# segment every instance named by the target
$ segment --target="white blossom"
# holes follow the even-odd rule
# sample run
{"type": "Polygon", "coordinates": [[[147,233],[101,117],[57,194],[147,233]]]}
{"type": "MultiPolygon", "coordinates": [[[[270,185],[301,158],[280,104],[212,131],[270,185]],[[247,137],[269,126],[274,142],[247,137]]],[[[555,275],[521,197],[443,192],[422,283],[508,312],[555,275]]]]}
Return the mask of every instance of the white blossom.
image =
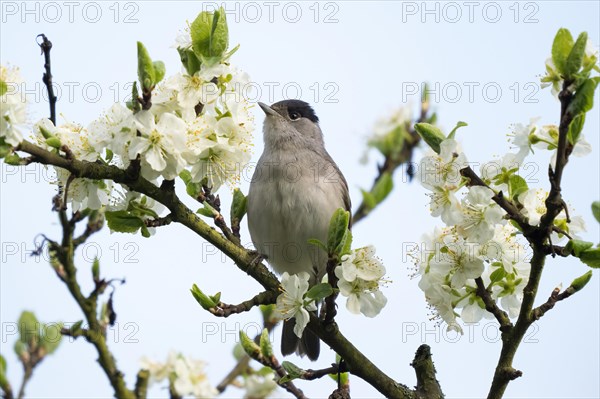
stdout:
{"type": "Polygon", "coordinates": [[[364,280],[360,278],[356,278],[352,281],[345,281],[342,269],[339,265],[334,271],[339,280],[338,285],[340,292],[343,296],[347,297],[346,306],[349,311],[354,314],[361,313],[368,317],[374,317],[378,315],[387,302],[387,298],[380,290],[380,280],[370,281],[364,280]]]}
{"type": "Polygon", "coordinates": [[[382,309],[387,303],[387,299],[380,290],[381,284],[388,282],[382,278],[385,274],[385,268],[381,262],[375,255],[375,248],[372,246],[368,246],[354,250],[349,254],[341,257],[341,264],[336,267],[335,274],[338,278],[338,285],[341,294],[347,298],[346,307],[352,313],[357,314],[361,313],[368,317],[374,317],[379,314],[382,309]]]}
{"type": "Polygon", "coordinates": [[[496,225],[493,238],[482,248],[481,253],[484,259],[491,263],[496,262],[500,262],[507,273],[512,273],[514,266],[524,261],[527,254],[527,248],[518,241],[517,230],[513,225],[507,223],[503,225],[496,225]]]}
{"type": "Polygon", "coordinates": [[[507,134],[513,145],[518,148],[518,152],[515,156],[515,160],[519,163],[522,163],[525,157],[531,152],[532,142],[535,133],[539,128],[536,122],[541,118],[537,117],[535,118],[531,118],[529,124],[525,125],[520,123],[515,124],[511,133],[507,134]]]}
{"type": "Polygon", "coordinates": [[[482,244],[493,238],[495,225],[502,221],[504,213],[500,207],[492,201],[494,193],[490,188],[479,186],[474,186],[469,189],[469,193],[463,201],[462,207],[463,215],[462,221],[458,225],[460,233],[468,239],[482,244]]]}
{"type": "Polygon", "coordinates": [[[291,275],[286,272],[281,276],[281,284],[283,288],[283,293],[278,296],[274,313],[275,317],[282,320],[286,320],[295,319],[294,333],[300,338],[304,330],[310,319],[309,311],[317,311],[314,301],[307,301],[304,297],[309,288],[309,284],[310,274],[303,272],[297,274],[291,275]]]}
{"type": "Polygon", "coordinates": [[[530,189],[519,195],[518,200],[523,206],[523,212],[528,218],[528,223],[535,226],[540,223],[540,219],[546,212],[545,201],[548,195],[548,192],[542,189],[530,189]]]}
{"type": "Polygon", "coordinates": [[[375,255],[375,248],[372,246],[367,246],[353,251],[349,254],[342,256],[340,266],[344,280],[350,282],[358,278],[368,281],[374,281],[382,278],[385,274],[385,268],[379,259],[375,255]]]}
{"type": "Polygon", "coordinates": [[[136,128],[134,116],[132,111],[120,104],[116,103],[102,115],[88,125],[87,130],[90,144],[98,153],[102,153],[103,149],[108,149],[119,156],[122,161],[127,162],[129,158],[127,150],[132,140],[136,135],[136,128]]]}
{"type": "Polygon", "coordinates": [[[443,187],[452,190],[456,190],[461,187],[462,179],[460,170],[468,166],[468,163],[465,155],[461,150],[456,140],[452,139],[446,139],[440,143],[440,153],[438,154],[432,152],[421,160],[418,175],[419,179],[424,187],[430,190],[437,187],[443,187]]]}
{"type": "Polygon", "coordinates": [[[192,395],[197,398],[212,398],[217,396],[218,392],[210,383],[205,373],[204,369],[206,365],[203,361],[191,359],[173,351],[169,353],[166,363],[162,363],[143,358],[141,362],[141,368],[150,371],[150,381],[154,383],[173,378],[173,385],[176,392],[181,396],[192,395]]]}
{"type": "Polygon", "coordinates": [[[257,373],[244,376],[244,384],[243,386],[245,390],[244,399],[260,399],[269,397],[278,387],[275,375],[272,371],[265,373],[257,373]]]}
{"type": "Polygon", "coordinates": [[[142,172],[144,172],[144,166],[149,166],[152,170],[161,174],[167,179],[174,179],[179,173],[184,168],[185,164],[181,154],[186,150],[186,125],[184,121],[172,114],[168,113],[162,114],[157,124],[154,115],[148,111],[140,111],[135,116],[135,121],[137,129],[142,135],[134,137],[129,148],[129,159],[135,159],[138,154],[142,156],[142,172]]]}

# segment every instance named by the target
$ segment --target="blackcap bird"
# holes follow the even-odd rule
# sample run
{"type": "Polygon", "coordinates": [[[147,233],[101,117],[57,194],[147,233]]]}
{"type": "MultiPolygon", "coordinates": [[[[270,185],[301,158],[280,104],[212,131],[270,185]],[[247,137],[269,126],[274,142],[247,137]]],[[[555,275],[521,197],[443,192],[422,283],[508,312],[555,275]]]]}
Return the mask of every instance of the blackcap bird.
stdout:
{"type": "MultiPolygon", "coordinates": [[[[263,103],[258,103],[266,115],[263,131],[264,137],[264,150],[256,166],[250,186],[247,203],[248,226],[252,241],[257,251],[264,256],[276,272],[294,274],[306,271],[310,276],[310,286],[320,282],[326,272],[327,254],[317,246],[307,243],[310,238],[326,242],[330,218],[339,207],[350,211],[351,204],[346,180],[324,146],[323,135],[318,123],[319,119],[309,104],[299,100],[285,100],[269,106],[263,103]]],[[[301,355],[305,354],[312,360],[317,360],[321,346],[317,336],[305,328],[301,341],[294,332],[294,319],[284,321],[281,349],[284,356],[296,352],[301,355]]]]}

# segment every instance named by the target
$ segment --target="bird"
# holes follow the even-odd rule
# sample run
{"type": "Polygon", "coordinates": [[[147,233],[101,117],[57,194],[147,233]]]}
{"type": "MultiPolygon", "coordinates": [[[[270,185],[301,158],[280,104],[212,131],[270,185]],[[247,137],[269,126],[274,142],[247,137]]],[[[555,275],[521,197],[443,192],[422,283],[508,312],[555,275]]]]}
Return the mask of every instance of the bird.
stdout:
{"type": "MultiPolygon", "coordinates": [[[[318,239],[325,244],[331,217],[338,208],[351,210],[351,202],[346,180],[339,168],[325,148],[323,136],[316,113],[308,103],[300,100],[285,100],[269,105],[258,103],[265,114],[263,129],[264,149],[253,173],[247,198],[247,219],[251,239],[257,252],[265,258],[275,272],[281,274],[285,272],[291,275],[303,272],[310,274],[309,285],[312,286],[321,281],[326,272],[328,254],[319,247],[309,243],[308,239],[318,239]]],[[[284,356],[295,352],[302,356],[307,355],[310,360],[316,360],[320,352],[320,342],[318,337],[306,328],[300,340],[293,331],[295,321],[284,319],[281,346],[281,351],[284,356]]]]}

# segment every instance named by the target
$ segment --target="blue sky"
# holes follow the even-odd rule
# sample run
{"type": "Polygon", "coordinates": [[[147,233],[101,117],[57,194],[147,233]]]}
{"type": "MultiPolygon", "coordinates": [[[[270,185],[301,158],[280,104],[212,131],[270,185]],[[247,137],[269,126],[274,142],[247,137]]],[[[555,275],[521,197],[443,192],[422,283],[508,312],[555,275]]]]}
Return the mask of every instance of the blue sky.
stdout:
{"type": "MultiPolygon", "coordinates": [[[[240,2],[227,4],[231,45],[242,44],[231,63],[248,72],[255,83],[256,100],[271,103],[292,96],[312,103],[321,121],[327,147],[348,180],[354,206],[360,202],[360,188],[370,186],[379,159],[373,152],[367,165],[358,162],[365,150],[365,141],[376,119],[404,104],[418,105],[421,83],[428,82],[436,90],[431,103],[442,127],[449,131],[459,119],[470,124],[458,134],[470,162],[482,163],[509,150],[506,135],[511,124],[539,116],[543,124],[558,124],[559,103],[537,85],[555,33],[562,26],[576,34],[586,30],[596,46],[600,43],[599,5],[597,1],[483,2],[349,2],[240,2]]],[[[197,305],[188,291],[194,282],[212,292],[222,291],[224,301],[234,303],[251,297],[260,288],[213,248],[181,226],[162,227],[152,239],[101,231],[77,255],[83,288],[91,289],[90,267],[93,256],[99,256],[104,276],[127,279],[114,296],[119,325],[108,334],[119,365],[131,386],[143,355],[162,360],[171,348],[207,361],[208,376],[215,386],[235,363],[231,353],[240,327],[251,334],[258,329],[258,311],[222,320],[212,317],[197,305]]],[[[43,62],[34,36],[44,32],[54,44],[52,52],[54,78],[61,91],[57,110],[71,120],[86,124],[114,102],[125,100],[127,84],[136,78],[136,40],[143,41],[154,59],[164,60],[168,75],[180,71],[178,53],[171,47],[178,31],[200,11],[222,3],[203,2],[2,2],[0,61],[20,66],[27,85],[31,120],[48,115],[41,78],[43,62]]],[[[426,341],[432,348],[439,379],[448,398],[473,398],[486,396],[501,345],[493,322],[486,320],[457,336],[430,322],[423,295],[409,275],[411,265],[402,249],[441,223],[428,215],[424,189],[397,174],[395,190],[386,202],[354,229],[355,246],[375,244],[393,283],[384,291],[390,302],[375,320],[349,314],[342,305],[338,321],[343,332],[375,363],[399,381],[411,386],[416,382],[409,364],[417,347],[426,341]]],[[[28,257],[38,233],[56,237],[59,230],[50,202],[56,188],[48,183],[51,174],[37,165],[18,170],[2,163],[0,193],[2,264],[0,268],[1,353],[8,358],[10,382],[19,383],[22,375],[12,350],[15,339],[12,328],[22,309],[33,310],[42,321],[76,322],[83,316],[44,259],[28,257]]],[[[515,359],[515,365],[525,376],[510,384],[506,398],[599,397],[599,280],[596,274],[584,291],[559,304],[532,328],[515,359]]],[[[91,346],[83,341],[64,343],[56,354],[42,363],[28,387],[29,397],[109,397],[111,392],[91,346]]],[[[598,243],[600,232],[591,215],[590,202],[600,199],[598,94],[595,107],[588,116],[584,132],[594,151],[585,158],[573,158],[565,171],[563,191],[573,213],[583,215],[589,230],[582,237],[598,243]]],[[[587,268],[572,259],[549,259],[540,288],[539,301],[545,300],[554,287],[584,273],[587,268]]],[[[538,151],[526,173],[530,186],[548,187],[546,173],[549,155],[538,151]]],[[[327,396],[334,387],[333,381],[298,384],[311,397],[327,396]]],[[[353,397],[372,397],[377,393],[356,377],[351,380],[353,397]]],[[[261,111],[255,108],[256,122],[254,162],[262,152],[261,111]]],[[[324,367],[333,361],[333,354],[326,349],[317,363],[291,359],[303,367],[324,367]]],[[[224,187],[221,195],[226,210],[231,197],[224,187]]],[[[166,397],[167,392],[157,386],[151,392],[157,397],[166,397]]],[[[231,388],[225,397],[240,397],[241,392],[231,388]]],[[[241,241],[251,242],[244,224],[241,241]]],[[[247,193],[248,181],[242,181],[241,188],[247,193]]],[[[278,347],[279,331],[273,336],[278,347]]]]}

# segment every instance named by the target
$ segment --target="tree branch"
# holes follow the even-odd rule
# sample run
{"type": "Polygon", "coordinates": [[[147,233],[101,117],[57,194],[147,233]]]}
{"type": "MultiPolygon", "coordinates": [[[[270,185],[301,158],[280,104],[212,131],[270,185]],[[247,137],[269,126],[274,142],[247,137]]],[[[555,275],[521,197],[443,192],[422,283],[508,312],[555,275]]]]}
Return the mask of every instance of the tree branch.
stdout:
{"type": "Polygon", "coordinates": [[[553,308],[557,302],[561,301],[568,298],[577,292],[576,288],[571,285],[566,290],[561,293],[559,288],[555,288],[546,302],[533,310],[532,315],[532,319],[535,321],[539,320],[545,313],[553,308]]]}
{"type": "Polygon", "coordinates": [[[495,300],[491,296],[490,292],[486,288],[481,277],[475,279],[477,287],[477,294],[483,301],[486,307],[486,310],[494,315],[496,319],[500,324],[500,330],[503,331],[512,327],[513,326],[506,312],[499,308],[495,300]]]}
{"type": "Polygon", "coordinates": [[[77,270],[74,261],[74,253],[73,234],[74,226],[61,218],[61,223],[63,230],[63,238],[61,246],[50,242],[50,249],[53,255],[62,266],[64,270],[64,279],[62,279],[71,294],[84,314],[89,327],[87,330],[82,329],[77,332],[73,333],[73,336],[82,336],[95,347],[99,357],[98,361],[108,378],[114,390],[116,396],[120,398],[132,399],[136,396],[126,386],[122,372],[117,368],[116,361],[108,349],[104,332],[96,313],[97,305],[96,297],[92,296],[86,298],[83,294],[76,277],[77,270]]]}
{"type": "Polygon", "coordinates": [[[416,389],[417,397],[432,399],[443,399],[444,397],[440,385],[436,378],[436,370],[432,359],[430,347],[428,345],[422,344],[416,352],[415,357],[411,365],[415,370],[417,377],[417,384],[416,389]]]}
{"type": "MultiPolygon", "coordinates": [[[[557,154],[557,158],[555,170],[549,169],[550,192],[545,202],[546,212],[542,217],[538,227],[531,227],[523,231],[525,236],[529,241],[533,249],[529,279],[523,291],[523,299],[518,318],[514,326],[510,331],[502,333],[502,349],[488,396],[488,399],[501,399],[509,382],[521,376],[523,372],[513,369],[512,364],[517,350],[526,332],[533,322],[541,317],[559,301],[575,293],[566,294],[570,289],[566,289],[564,297],[555,290],[550,297],[547,302],[534,310],[533,305],[537,294],[546,256],[555,254],[555,249],[560,250],[560,254],[564,257],[564,248],[555,246],[549,240],[556,216],[560,213],[564,206],[564,201],[561,195],[561,183],[563,171],[573,147],[567,139],[570,124],[574,117],[566,111],[574,96],[569,87],[573,82],[565,81],[559,96],[561,103],[561,108],[557,154]]],[[[512,219],[513,215],[507,210],[512,219]]]]}
{"type": "Polygon", "coordinates": [[[209,309],[209,312],[218,317],[228,317],[233,314],[237,314],[249,311],[256,306],[274,304],[277,298],[278,293],[274,291],[263,291],[252,298],[236,305],[228,304],[221,302],[215,307],[209,309]]]}

